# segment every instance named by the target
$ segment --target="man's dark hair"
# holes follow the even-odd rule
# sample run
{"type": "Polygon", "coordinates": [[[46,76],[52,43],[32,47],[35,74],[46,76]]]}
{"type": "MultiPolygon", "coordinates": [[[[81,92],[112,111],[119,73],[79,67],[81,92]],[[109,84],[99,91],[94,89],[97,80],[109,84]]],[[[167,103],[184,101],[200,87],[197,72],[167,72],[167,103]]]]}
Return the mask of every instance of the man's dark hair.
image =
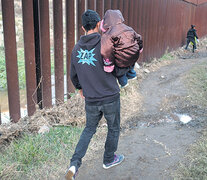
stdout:
{"type": "Polygon", "coordinates": [[[87,32],[90,30],[96,29],[95,28],[96,26],[99,21],[101,20],[99,14],[96,12],[92,10],[88,10],[82,14],[82,25],[87,32]]]}
{"type": "Polygon", "coordinates": [[[192,30],[195,26],[196,25],[191,25],[192,30]]]}

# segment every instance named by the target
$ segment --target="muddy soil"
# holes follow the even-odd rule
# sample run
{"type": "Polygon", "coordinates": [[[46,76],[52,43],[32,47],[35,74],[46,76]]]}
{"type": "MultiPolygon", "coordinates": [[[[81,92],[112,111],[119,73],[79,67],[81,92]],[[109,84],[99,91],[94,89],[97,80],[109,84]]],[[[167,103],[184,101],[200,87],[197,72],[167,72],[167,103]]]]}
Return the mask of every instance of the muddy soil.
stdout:
{"type": "MultiPolygon", "coordinates": [[[[164,66],[150,72],[139,84],[139,89],[142,99],[142,105],[137,113],[133,114],[127,122],[122,125],[122,131],[119,143],[118,153],[121,153],[125,155],[125,161],[120,165],[107,170],[102,169],[102,163],[103,149],[95,150],[94,149],[92,158],[90,159],[91,149],[87,154],[79,171],[77,178],[79,180],[135,180],[172,179],[177,166],[187,152],[190,145],[196,141],[199,136],[203,126],[206,126],[205,122],[207,114],[203,108],[195,104],[188,99],[188,91],[184,81],[185,74],[195,66],[202,63],[207,60],[207,55],[206,48],[198,50],[194,55],[189,51],[179,55],[179,59],[172,60],[164,66]],[[180,122],[178,114],[184,114],[189,115],[192,119],[189,123],[185,124],[180,122]]],[[[104,147],[103,142],[101,147],[104,147]]]]}

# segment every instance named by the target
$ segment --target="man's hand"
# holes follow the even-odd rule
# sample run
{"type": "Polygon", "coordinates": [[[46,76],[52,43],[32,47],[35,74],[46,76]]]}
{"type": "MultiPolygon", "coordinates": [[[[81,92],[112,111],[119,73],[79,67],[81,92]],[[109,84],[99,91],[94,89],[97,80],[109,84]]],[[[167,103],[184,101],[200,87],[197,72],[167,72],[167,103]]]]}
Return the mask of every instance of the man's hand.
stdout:
{"type": "Polygon", "coordinates": [[[84,99],[85,97],[83,95],[83,90],[81,88],[79,91],[80,96],[84,99]]]}

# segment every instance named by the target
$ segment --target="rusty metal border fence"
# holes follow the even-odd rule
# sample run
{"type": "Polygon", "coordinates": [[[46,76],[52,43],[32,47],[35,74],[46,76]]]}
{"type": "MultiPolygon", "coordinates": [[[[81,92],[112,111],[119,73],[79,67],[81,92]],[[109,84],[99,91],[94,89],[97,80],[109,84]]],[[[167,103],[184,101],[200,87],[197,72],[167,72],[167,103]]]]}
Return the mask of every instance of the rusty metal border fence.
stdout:
{"type": "MultiPolygon", "coordinates": [[[[55,98],[57,103],[64,101],[64,86],[67,86],[67,97],[70,98],[70,92],[74,92],[74,88],[70,80],[70,55],[76,40],[78,40],[84,33],[81,27],[81,16],[84,11],[89,8],[97,11],[102,18],[107,9],[120,9],[125,19],[126,24],[133,27],[137,32],[143,36],[144,46],[144,51],[140,59],[142,61],[149,61],[155,57],[160,57],[168,50],[172,50],[177,48],[185,43],[186,32],[191,24],[195,24],[200,37],[207,34],[207,0],[129,0],[53,0],[54,48],[55,74],[55,98]],[[67,85],[64,85],[64,48],[63,39],[64,35],[63,22],[63,17],[65,17],[66,27],[65,31],[66,35],[66,55],[67,77],[67,85]],[[62,14],[65,7],[66,13],[62,14]]],[[[27,101],[28,115],[32,115],[36,109],[35,105],[39,104],[41,108],[52,107],[51,80],[51,64],[49,16],[49,0],[22,0],[23,29],[24,35],[25,64],[26,78],[27,101]]],[[[14,0],[1,0],[2,9],[5,55],[6,66],[10,116],[14,123],[20,119],[20,103],[18,77],[16,37],[15,29],[14,6],[14,0]]]]}

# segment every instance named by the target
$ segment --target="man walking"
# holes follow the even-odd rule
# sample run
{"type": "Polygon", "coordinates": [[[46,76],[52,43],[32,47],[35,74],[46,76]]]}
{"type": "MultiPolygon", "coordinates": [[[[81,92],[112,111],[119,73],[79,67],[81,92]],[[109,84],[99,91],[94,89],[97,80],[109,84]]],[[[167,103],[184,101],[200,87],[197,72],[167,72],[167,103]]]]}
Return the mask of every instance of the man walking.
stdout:
{"type": "Polygon", "coordinates": [[[119,164],[124,160],[124,155],[116,155],[115,152],[117,149],[120,131],[120,100],[119,87],[117,83],[116,78],[110,73],[104,72],[103,67],[103,62],[102,57],[100,52],[101,44],[101,37],[99,33],[100,21],[100,16],[96,12],[91,10],[87,10],[82,16],[82,27],[86,34],[87,35],[82,36],[78,42],[75,46],[72,52],[71,59],[71,73],[70,75],[72,82],[76,89],[79,89],[81,94],[85,97],[86,125],[82,133],[73,155],[70,163],[70,167],[67,172],[65,176],[67,180],[75,179],[78,170],[81,165],[83,156],[84,157],[91,139],[95,132],[99,122],[103,115],[107,122],[108,128],[108,132],[105,144],[105,149],[103,159],[103,168],[107,169],[119,164]]]}
{"type": "Polygon", "coordinates": [[[191,25],[191,28],[188,30],[187,35],[187,43],[185,49],[187,50],[189,44],[191,41],[193,45],[193,49],[192,51],[194,54],[194,50],[196,49],[196,40],[198,40],[198,36],[197,36],[195,28],[195,25],[191,25]]]}

